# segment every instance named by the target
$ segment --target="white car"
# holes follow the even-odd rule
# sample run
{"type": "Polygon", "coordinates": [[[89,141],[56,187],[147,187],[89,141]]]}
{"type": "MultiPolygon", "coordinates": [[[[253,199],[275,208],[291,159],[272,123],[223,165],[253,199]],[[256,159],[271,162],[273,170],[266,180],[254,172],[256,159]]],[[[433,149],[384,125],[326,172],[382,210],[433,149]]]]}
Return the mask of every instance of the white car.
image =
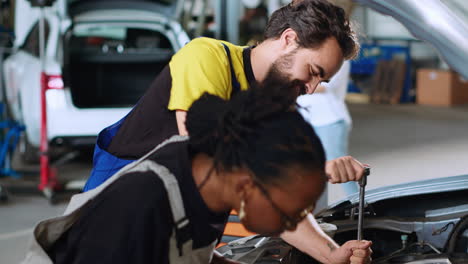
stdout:
{"type": "MultiPolygon", "coordinates": [[[[94,144],[97,134],[105,127],[117,121],[127,113],[170,59],[173,54],[189,41],[189,37],[178,22],[170,16],[180,1],[172,1],[172,4],[142,2],[114,3],[110,1],[76,1],[69,7],[64,0],[44,10],[46,35],[44,75],[46,79],[47,139],[51,146],[66,144],[73,147],[94,144]]],[[[39,8],[31,8],[27,0],[16,0],[16,38],[12,54],[5,60],[2,68],[7,102],[12,117],[26,125],[26,131],[23,143],[23,158],[30,160],[37,159],[40,142],[41,114],[40,94],[41,90],[41,62],[39,56],[39,8]]]]}

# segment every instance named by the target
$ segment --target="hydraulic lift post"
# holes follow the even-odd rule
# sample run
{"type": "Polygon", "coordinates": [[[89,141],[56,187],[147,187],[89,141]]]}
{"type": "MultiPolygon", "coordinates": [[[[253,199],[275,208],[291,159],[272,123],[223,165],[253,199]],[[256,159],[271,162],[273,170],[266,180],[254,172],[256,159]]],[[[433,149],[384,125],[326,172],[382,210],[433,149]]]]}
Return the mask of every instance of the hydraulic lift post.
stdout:
{"type": "Polygon", "coordinates": [[[46,100],[47,80],[45,72],[46,71],[45,62],[46,58],[45,49],[45,15],[44,8],[52,6],[56,0],[29,0],[32,7],[40,7],[39,34],[39,50],[41,66],[41,82],[40,105],[41,109],[40,144],[40,182],[38,187],[50,201],[53,199],[54,192],[58,187],[55,170],[52,169],[50,165],[49,154],[49,149],[47,135],[47,111],[46,100]]]}

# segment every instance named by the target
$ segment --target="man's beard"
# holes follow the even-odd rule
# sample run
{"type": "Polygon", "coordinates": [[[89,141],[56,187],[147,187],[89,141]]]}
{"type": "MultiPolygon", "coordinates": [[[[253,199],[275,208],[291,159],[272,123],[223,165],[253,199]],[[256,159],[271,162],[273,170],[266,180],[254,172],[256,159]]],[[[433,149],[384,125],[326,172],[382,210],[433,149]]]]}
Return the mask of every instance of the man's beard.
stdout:
{"type": "Polygon", "coordinates": [[[290,96],[294,96],[296,98],[299,96],[307,93],[307,89],[305,84],[301,81],[297,80],[293,80],[289,74],[285,73],[284,69],[292,66],[292,54],[288,54],[281,57],[274,62],[271,66],[265,78],[262,83],[262,86],[267,89],[280,89],[276,92],[282,92],[290,96]]]}

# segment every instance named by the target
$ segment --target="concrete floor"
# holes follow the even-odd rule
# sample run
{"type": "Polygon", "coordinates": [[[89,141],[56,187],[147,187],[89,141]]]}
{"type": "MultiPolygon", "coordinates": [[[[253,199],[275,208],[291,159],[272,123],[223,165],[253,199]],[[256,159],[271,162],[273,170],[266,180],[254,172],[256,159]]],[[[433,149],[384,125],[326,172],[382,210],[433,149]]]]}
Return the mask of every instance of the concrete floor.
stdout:
{"type": "MultiPolygon", "coordinates": [[[[468,106],[449,108],[420,106],[416,105],[399,105],[395,106],[381,105],[357,105],[350,105],[350,109],[354,123],[350,141],[350,154],[360,161],[371,165],[371,175],[368,179],[368,188],[370,189],[382,186],[433,178],[468,174],[468,106]]],[[[329,204],[344,197],[338,185],[330,186],[329,204]]]]}
{"type": "MultiPolygon", "coordinates": [[[[372,171],[368,181],[368,189],[411,181],[464,174],[468,174],[468,106],[451,108],[429,107],[413,105],[398,105],[394,106],[382,105],[352,104],[350,110],[354,121],[354,125],[350,140],[350,154],[359,160],[372,165],[372,171]]],[[[28,244],[29,236],[33,226],[41,219],[61,214],[66,206],[66,199],[57,205],[50,205],[47,200],[38,194],[22,194],[12,189],[13,194],[9,202],[0,204],[0,263],[18,263],[23,256],[28,244]]],[[[59,172],[59,178],[82,180],[86,178],[90,169],[91,163],[89,155],[62,167],[59,172]]],[[[21,186],[25,189],[35,190],[37,175],[29,173],[26,180],[14,180],[2,179],[0,183],[21,186]]],[[[329,199],[330,203],[344,197],[339,185],[330,186],[329,199]]],[[[33,166],[26,169],[34,172],[38,168],[33,166]]],[[[79,186],[81,182],[74,182],[79,186]]]]}

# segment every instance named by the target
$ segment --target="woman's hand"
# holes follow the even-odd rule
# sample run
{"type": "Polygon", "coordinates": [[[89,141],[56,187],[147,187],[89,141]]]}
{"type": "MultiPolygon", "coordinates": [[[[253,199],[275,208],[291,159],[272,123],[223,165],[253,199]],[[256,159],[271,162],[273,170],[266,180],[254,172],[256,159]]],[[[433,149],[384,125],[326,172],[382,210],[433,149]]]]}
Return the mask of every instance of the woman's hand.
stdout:
{"type": "Polygon", "coordinates": [[[372,252],[371,246],[373,242],[364,240],[360,241],[356,240],[348,241],[340,247],[333,250],[333,251],[330,255],[330,263],[339,264],[349,264],[347,263],[356,264],[369,264],[372,260],[371,256],[372,252]]]}

